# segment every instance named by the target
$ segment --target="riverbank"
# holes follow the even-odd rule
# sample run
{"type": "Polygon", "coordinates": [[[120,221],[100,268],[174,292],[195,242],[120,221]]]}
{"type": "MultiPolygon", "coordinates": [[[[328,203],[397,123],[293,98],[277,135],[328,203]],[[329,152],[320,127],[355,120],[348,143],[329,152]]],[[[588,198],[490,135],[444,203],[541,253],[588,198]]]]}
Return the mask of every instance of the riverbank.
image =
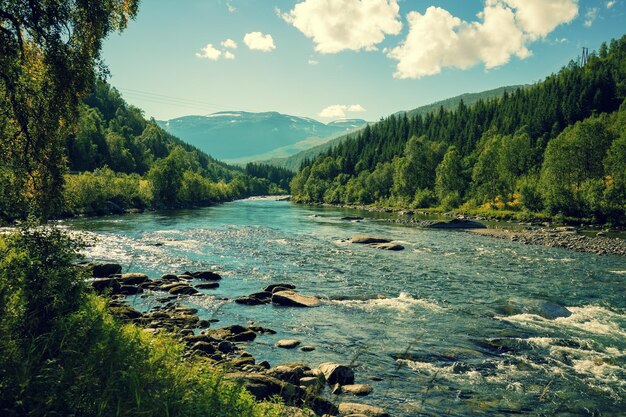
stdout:
{"type": "Polygon", "coordinates": [[[578,234],[576,228],[557,228],[548,229],[526,230],[494,229],[473,229],[468,231],[482,236],[487,236],[499,239],[503,239],[530,245],[538,245],[561,248],[579,252],[586,252],[598,255],[607,255],[626,256],[626,241],[620,238],[613,238],[602,236],[587,236],[578,234]]]}
{"type": "MultiPolygon", "coordinates": [[[[223,374],[223,380],[245,387],[258,401],[268,401],[277,396],[287,405],[288,416],[338,415],[343,416],[355,414],[355,410],[372,417],[387,417],[387,413],[379,407],[347,401],[341,398],[369,395],[374,389],[368,384],[355,384],[355,373],[351,366],[328,362],[312,367],[302,362],[279,364],[272,367],[268,361],[259,361],[245,349],[259,337],[276,334],[274,330],[265,327],[248,325],[231,325],[217,328],[218,318],[200,319],[197,309],[187,305],[196,296],[202,296],[201,290],[210,290],[219,288],[222,276],[214,271],[185,272],[179,275],[167,274],[153,280],[143,273],[121,273],[122,267],[118,264],[84,264],[93,277],[88,281],[96,292],[107,297],[110,312],[120,320],[134,324],[150,335],[165,335],[178,339],[184,347],[183,359],[199,360],[223,374]],[[142,309],[138,305],[142,299],[150,299],[151,308],[142,309]]],[[[282,309],[314,307],[320,302],[316,298],[298,294],[294,285],[280,283],[266,286],[262,293],[269,297],[269,302],[282,309]]],[[[303,345],[296,339],[284,339],[277,342],[275,347],[282,349],[298,349],[304,354],[315,350],[315,346],[303,345]]]]}
{"type": "Polygon", "coordinates": [[[384,220],[394,223],[403,224],[419,227],[431,227],[435,221],[421,219],[414,216],[433,217],[468,220],[486,223],[487,228],[476,228],[454,227],[460,229],[467,230],[473,233],[494,238],[503,239],[530,245],[537,245],[561,248],[579,252],[592,253],[598,255],[607,255],[626,256],[626,240],[621,237],[611,235],[623,233],[623,228],[604,229],[599,225],[581,224],[580,227],[566,226],[542,218],[538,218],[531,222],[525,221],[508,220],[504,221],[499,218],[492,218],[481,215],[467,215],[456,212],[443,212],[387,208],[376,206],[338,205],[321,204],[325,207],[341,208],[380,213],[393,213],[402,217],[384,220]],[[493,222],[497,222],[497,228],[491,227],[493,222]]]}

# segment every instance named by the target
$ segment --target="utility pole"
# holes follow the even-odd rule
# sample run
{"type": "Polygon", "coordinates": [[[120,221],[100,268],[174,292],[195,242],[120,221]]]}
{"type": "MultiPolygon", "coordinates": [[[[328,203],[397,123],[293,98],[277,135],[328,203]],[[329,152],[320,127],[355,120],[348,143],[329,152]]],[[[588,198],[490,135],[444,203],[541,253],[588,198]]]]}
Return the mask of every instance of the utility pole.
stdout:
{"type": "Polygon", "coordinates": [[[581,62],[581,67],[585,66],[588,62],[589,58],[589,51],[587,47],[583,47],[582,50],[581,62]]]}

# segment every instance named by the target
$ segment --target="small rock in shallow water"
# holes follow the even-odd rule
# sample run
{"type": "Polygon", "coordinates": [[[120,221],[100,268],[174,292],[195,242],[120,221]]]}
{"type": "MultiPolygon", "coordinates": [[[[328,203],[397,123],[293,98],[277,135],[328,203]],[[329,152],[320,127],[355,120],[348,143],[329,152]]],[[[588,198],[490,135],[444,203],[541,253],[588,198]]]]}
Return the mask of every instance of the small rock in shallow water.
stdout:
{"type": "Polygon", "coordinates": [[[348,385],[354,383],[354,371],[349,367],[342,365],[330,362],[326,362],[319,365],[319,369],[324,376],[328,384],[332,385],[338,383],[342,385],[348,385]]]}
{"type": "Polygon", "coordinates": [[[301,344],[301,341],[296,339],[284,339],[278,341],[275,346],[279,348],[288,349],[292,349],[296,347],[301,344]]]}
{"type": "Polygon", "coordinates": [[[339,416],[344,417],[351,415],[363,415],[369,417],[389,417],[391,416],[381,408],[369,405],[364,404],[350,403],[340,403],[339,406],[339,416]]]}
{"type": "Polygon", "coordinates": [[[345,385],[341,386],[341,393],[346,394],[358,396],[365,396],[371,394],[373,390],[372,386],[365,384],[354,384],[352,385],[345,385]]]}
{"type": "Polygon", "coordinates": [[[194,272],[190,274],[193,278],[205,280],[221,280],[222,278],[220,275],[214,272],[210,271],[202,271],[198,272],[194,272]]]}
{"type": "Polygon", "coordinates": [[[351,243],[358,244],[367,244],[388,243],[392,241],[383,237],[378,236],[366,235],[357,235],[353,237],[352,236],[351,243]]]}
{"type": "Polygon", "coordinates": [[[215,282],[212,282],[208,283],[203,283],[195,285],[195,288],[200,289],[215,289],[219,287],[220,285],[219,283],[215,282]]]}
{"type": "Polygon", "coordinates": [[[306,296],[299,294],[294,291],[281,291],[274,293],[271,300],[273,304],[282,306],[301,307],[314,307],[319,305],[320,301],[315,297],[310,296],[306,296]]]}

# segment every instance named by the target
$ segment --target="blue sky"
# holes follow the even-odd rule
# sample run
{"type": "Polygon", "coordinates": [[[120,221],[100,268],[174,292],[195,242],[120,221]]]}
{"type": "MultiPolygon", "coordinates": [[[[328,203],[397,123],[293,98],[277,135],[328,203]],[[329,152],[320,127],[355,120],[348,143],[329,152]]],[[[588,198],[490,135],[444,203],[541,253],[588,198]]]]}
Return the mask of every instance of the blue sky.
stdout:
{"type": "Polygon", "coordinates": [[[162,119],[232,110],[257,112],[272,111],[315,118],[326,122],[343,117],[375,120],[400,110],[413,108],[467,92],[477,92],[501,86],[537,82],[575,58],[584,45],[595,50],[601,42],[620,37],[626,32],[626,0],[229,0],[143,0],[136,20],[120,35],[111,35],[104,44],[103,55],[112,75],[110,82],[119,89],[128,102],[145,110],[146,116],[162,119]]]}

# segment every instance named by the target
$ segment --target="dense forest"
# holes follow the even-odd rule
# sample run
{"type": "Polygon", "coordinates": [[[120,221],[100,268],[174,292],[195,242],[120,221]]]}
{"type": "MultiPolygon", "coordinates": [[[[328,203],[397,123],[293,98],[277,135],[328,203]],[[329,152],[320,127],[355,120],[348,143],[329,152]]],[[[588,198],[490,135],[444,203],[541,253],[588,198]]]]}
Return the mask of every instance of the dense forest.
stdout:
{"type": "MultiPolygon", "coordinates": [[[[243,168],[226,165],[164,131],[154,120],[146,120],[141,110],[126,103],[117,90],[100,79],[80,106],[76,126],[66,137],[66,154],[69,171],[64,177],[63,203],[58,214],[69,215],[81,213],[91,214],[117,212],[132,208],[141,209],[149,207],[176,207],[208,204],[253,195],[284,193],[293,174],[288,171],[260,164],[253,164],[243,168]]],[[[0,219],[9,220],[26,216],[28,208],[25,196],[17,191],[15,174],[0,161],[0,188],[6,191],[0,197],[0,219]]]]}
{"type": "Polygon", "coordinates": [[[598,221],[624,222],[626,206],[626,60],[626,37],[605,44],[583,65],[573,61],[556,74],[533,86],[520,88],[499,98],[478,102],[470,107],[461,102],[453,112],[443,108],[423,116],[394,115],[366,128],[357,136],[341,143],[325,153],[303,163],[300,171],[290,184],[295,201],[353,204],[376,204],[388,206],[425,208],[510,210],[588,218],[598,221]]]}

